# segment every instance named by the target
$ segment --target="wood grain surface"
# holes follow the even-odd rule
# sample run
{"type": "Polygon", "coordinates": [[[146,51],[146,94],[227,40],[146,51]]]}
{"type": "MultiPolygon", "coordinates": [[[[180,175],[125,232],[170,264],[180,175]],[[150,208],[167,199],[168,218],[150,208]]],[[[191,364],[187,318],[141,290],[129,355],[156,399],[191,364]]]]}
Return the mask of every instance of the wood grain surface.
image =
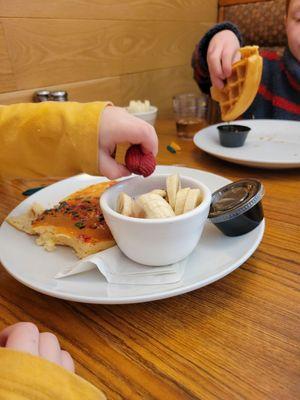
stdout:
{"type": "Polygon", "coordinates": [[[5,40],[3,28],[2,24],[0,22],[0,58],[1,62],[0,75],[0,92],[10,91],[11,90],[15,90],[16,88],[15,82],[14,78],[11,64],[8,53],[7,46],[5,42],[5,40]]]}
{"type": "Polygon", "coordinates": [[[200,22],[205,22],[216,19],[216,8],[217,0],[183,0],[158,0],[154,1],[142,0],[53,0],[49,3],[42,0],[27,0],[24,7],[24,0],[0,0],[0,15],[7,17],[51,18],[60,19],[81,19],[136,20],[176,20],[180,21],[185,20],[196,20],[200,22]]]}
{"type": "Polygon", "coordinates": [[[47,20],[46,25],[43,19],[11,19],[1,19],[5,34],[6,40],[14,70],[17,88],[22,89],[60,83],[74,82],[149,70],[189,64],[194,47],[203,33],[209,28],[210,24],[201,24],[197,22],[163,21],[135,21],[77,20],[47,20]]]}
{"type": "MultiPolygon", "coordinates": [[[[177,94],[185,92],[194,93],[200,93],[197,85],[192,78],[192,68],[189,66],[176,66],[174,67],[135,73],[119,76],[71,83],[54,86],[48,86],[43,88],[53,91],[59,89],[67,91],[69,100],[74,101],[86,102],[104,100],[108,99],[116,105],[124,106],[128,105],[130,100],[135,99],[150,99],[152,104],[158,107],[160,115],[170,115],[172,112],[172,97],[177,94]]],[[[0,104],[10,104],[22,102],[32,102],[33,89],[28,89],[15,92],[5,93],[0,93],[0,104]]]]}
{"type": "MultiPolygon", "coordinates": [[[[238,269],[218,282],[184,295],[150,303],[126,305],[88,305],[59,300],[38,293],[18,283],[0,266],[0,328],[18,321],[34,321],[40,329],[54,332],[75,359],[78,373],[103,390],[109,399],[273,399],[299,399],[300,379],[299,315],[300,311],[299,278],[300,256],[299,246],[300,170],[272,171],[242,167],[213,158],[196,148],[191,140],[177,139],[173,120],[160,120],[157,127],[160,141],[159,164],[182,165],[215,173],[233,180],[240,178],[253,177],[262,181],[265,187],[264,207],[266,220],[266,230],[262,243],[252,257],[238,269]],[[175,154],[168,153],[166,146],[174,139],[181,145],[182,151],[175,154]]],[[[43,184],[52,183],[58,179],[0,181],[0,221],[23,199],[22,190],[43,184]]],[[[125,148],[121,148],[117,157],[122,158],[125,148]]]]}
{"type": "MultiPolygon", "coordinates": [[[[145,77],[151,80],[151,102],[158,106],[163,116],[170,113],[172,108],[169,99],[175,94],[174,89],[186,92],[198,90],[192,80],[192,70],[190,64],[192,51],[202,36],[217,20],[217,0],[156,0],[151,2],[144,0],[55,0],[51,1],[37,0],[28,0],[25,5],[24,0],[0,0],[0,104],[9,104],[24,101],[32,101],[32,96],[36,90],[47,88],[51,90],[67,90],[71,100],[88,101],[108,99],[119,105],[127,104],[128,100],[141,98],[143,94],[140,84],[145,77]]],[[[149,98],[149,90],[144,98],[149,98]]]]}

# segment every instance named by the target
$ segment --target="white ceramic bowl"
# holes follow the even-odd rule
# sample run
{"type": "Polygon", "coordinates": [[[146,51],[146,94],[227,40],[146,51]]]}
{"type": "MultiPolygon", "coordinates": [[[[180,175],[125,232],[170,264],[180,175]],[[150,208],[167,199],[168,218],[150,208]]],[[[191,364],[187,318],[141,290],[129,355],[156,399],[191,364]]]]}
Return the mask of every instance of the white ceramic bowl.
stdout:
{"type": "Polygon", "coordinates": [[[158,188],[165,189],[167,175],[153,175],[147,178],[137,177],[124,180],[106,190],[102,195],[100,200],[100,204],[105,220],[111,231],[119,247],[126,256],[135,261],[142,264],[154,266],[168,265],[179,261],[188,256],[195,248],[201,236],[204,225],[208,215],[211,201],[211,193],[208,187],[196,180],[189,177],[181,176],[181,183],[182,187],[200,188],[203,199],[200,205],[192,211],[179,216],[161,219],[148,219],[136,218],[124,216],[115,211],[117,199],[120,192],[124,192],[133,197],[143,194],[158,188]]]}
{"type": "MultiPolygon", "coordinates": [[[[154,106],[150,106],[150,110],[146,112],[131,112],[129,113],[147,122],[153,126],[155,125],[156,117],[157,119],[158,108],[154,106]]],[[[125,107],[128,112],[129,112],[127,107],[125,107]]]]}

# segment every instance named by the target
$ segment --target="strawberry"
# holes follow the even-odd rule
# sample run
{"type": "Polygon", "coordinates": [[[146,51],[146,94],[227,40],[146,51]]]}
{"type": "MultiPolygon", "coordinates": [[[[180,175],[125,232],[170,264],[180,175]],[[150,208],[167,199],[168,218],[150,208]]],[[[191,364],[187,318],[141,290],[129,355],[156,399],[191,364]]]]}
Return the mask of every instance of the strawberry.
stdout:
{"type": "Polygon", "coordinates": [[[150,175],[154,172],[156,165],[156,161],[152,153],[148,153],[143,155],[140,166],[140,174],[146,177],[150,175]]]}
{"type": "Polygon", "coordinates": [[[130,172],[146,177],[152,174],[155,168],[156,164],[155,158],[152,153],[144,154],[142,150],[140,145],[132,145],[127,151],[125,157],[125,162],[126,166],[130,172]]]}
{"type": "Polygon", "coordinates": [[[132,146],[128,148],[125,157],[125,162],[126,166],[130,172],[137,174],[139,174],[140,169],[139,171],[141,160],[143,154],[141,150],[139,145],[132,145],[132,146]]]}

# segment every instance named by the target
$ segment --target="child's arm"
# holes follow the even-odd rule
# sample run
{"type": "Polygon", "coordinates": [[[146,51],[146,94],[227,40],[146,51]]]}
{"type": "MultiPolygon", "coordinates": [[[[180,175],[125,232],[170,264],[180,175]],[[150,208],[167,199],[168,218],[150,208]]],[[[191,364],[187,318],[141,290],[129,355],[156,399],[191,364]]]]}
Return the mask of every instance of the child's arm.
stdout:
{"type": "Polygon", "coordinates": [[[93,385],[73,373],[74,369],[73,361],[69,353],[61,350],[59,342],[55,335],[48,332],[44,333],[40,333],[37,327],[31,323],[21,322],[7,328],[0,333],[0,399],[11,400],[19,399],[29,400],[33,399],[40,400],[50,399],[61,400],[65,399],[82,400],[106,400],[105,395],[93,385]]]}
{"type": "Polygon", "coordinates": [[[195,49],[192,59],[192,66],[194,70],[194,77],[200,89],[205,93],[209,93],[212,84],[220,88],[223,86],[223,80],[230,76],[232,63],[238,59],[237,51],[242,44],[242,40],[241,35],[237,27],[233,24],[229,22],[224,22],[216,25],[205,34],[195,49]]]}
{"type": "Polygon", "coordinates": [[[112,179],[129,174],[128,170],[122,164],[117,164],[111,156],[117,143],[126,142],[142,145],[143,149],[156,155],[158,146],[156,134],[154,128],[142,120],[132,116],[120,108],[112,106],[106,107],[109,103],[105,102],[82,103],[70,102],[45,102],[41,103],[31,103],[0,106],[0,175],[8,177],[68,176],[83,172],[95,175],[101,173],[112,179]]]}

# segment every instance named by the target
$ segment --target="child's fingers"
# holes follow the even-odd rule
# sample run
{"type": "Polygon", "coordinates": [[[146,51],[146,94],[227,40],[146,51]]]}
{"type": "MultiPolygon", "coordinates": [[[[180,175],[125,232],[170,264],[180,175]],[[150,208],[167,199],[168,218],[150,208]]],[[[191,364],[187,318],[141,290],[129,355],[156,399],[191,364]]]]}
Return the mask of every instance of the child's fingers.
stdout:
{"type": "Polygon", "coordinates": [[[240,60],[241,59],[241,55],[240,51],[236,51],[233,56],[232,60],[232,64],[240,60]]]}
{"type": "Polygon", "coordinates": [[[39,353],[40,357],[57,364],[60,365],[61,363],[61,351],[59,343],[57,337],[53,334],[49,332],[44,332],[40,334],[39,339],[39,353]]]}
{"type": "Polygon", "coordinates": [[[4,347],[12,349],[30,353],[34,355],[39,355],[39,331],[37,327],[33,323],[27,322],[22,322],[11,326],[5,329],[0,335],[0,344],[2,341],[4,347]]]}
{"type": "Polygon", "coordinates": [[[8,327],[4,329],[0,332],[0,347],[5,347],[8,335],[8,330],[12,328],[10,327],[12,326],[8,327]]]}
{"type": "Polygon", "coordinates": [[[124,123],[123,129],[118,130],[120,131],[115,135],[115,139],[116,143],[123,143],[128,142],[132,144],[140,144],[142,147],[145,153],[152,152],[156,157],[158,150],[158,139],[154,127],[144,121],[133,116],[128,115],[128,120],[126,122],[126,126],[124,123]]]}
{"type": "Polygon", "coordinates": [[[222,89],[224,87],[224,83],[223,79],[221,79],[214,75],[211,75],[211,78],[212,86],[219,88],[217,89],[222,89]]]}
{"type": "Polygon", "coordinates": [[[17,325],[20,325],[20,323],[18,323],[7,327],[0,332],[0,347],[5,347],[7,342],[7,340],[12,331],[16,328],[17,325]]]}
{"type": "Polygon", "coordinates": [[[225,79],[231,76],[232,70],[232,62],[234,54],[234,53],[231,48],[227,48],[229,47],[225,48],[224,49],[222,53],[222,66],[223,74],[225,79]]]}
{"type": "Polygon", "coordinates": [[[129,170],[123,165],[116,162],[111,156],[111,155],[104,150],[100,150],[99,153],[99,169],[101,174],[105,176],[109,179],[115,179],[119,178],[123,176],[129,176],[130,174],[129,170]]]}
{"type": "Polygon", "coordinates": [[[221,61],[222,46],[215,46],[217,47],[212,47],[212,49],[209,48],[207,58],[207,60],[209,71],[210,76],[213,87],[214,86],[221,89],[224,85],[223,82],[224,76],[221,61]]]}
{"type": "Polygon", "coordinates": [[[144,153],[151,153],[155,156],[157,155],[158,151],[158,140],[157,135],[154,128],[151,125],[147,124],[143,124],[140,131],[137,130],[129,132],[129,139],[128,141],[132,144],[141,144],[144,153]]]}
{"type": "Polygon", "coordinates": [[[73,360],[70,354],[66,351],[62,350],[61,353],[61,366],[68,370],[69,371],[74,373],[75,371],[74,361],[73,360]]]}

